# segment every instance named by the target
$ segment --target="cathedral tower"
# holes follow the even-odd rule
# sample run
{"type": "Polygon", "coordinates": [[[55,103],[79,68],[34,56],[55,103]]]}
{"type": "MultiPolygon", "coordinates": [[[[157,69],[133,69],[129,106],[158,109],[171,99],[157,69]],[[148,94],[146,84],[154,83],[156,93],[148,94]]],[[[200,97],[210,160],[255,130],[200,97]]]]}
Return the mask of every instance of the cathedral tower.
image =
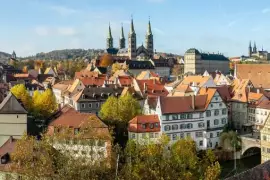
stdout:
{"type": "Polygon", "coordinates": [[[252,49],[251,42],[250,40],[248,53],[249,57],[253,56],[252,55],[252,49]]]}
{"type": "Polygon", "coordinates": [[[109,30],[107,40],[107,48],[113,48],[113,37],[112,36],[110,24],[109,25],[109,30]]]}
{"type": "Polygon", "coordinates": [[[123,26],[122,24],[121,31],[119,42],[119,49],[121,49],[125,48],[125,40],[123,26]]]}
{"type": "Polygon", "coordinates": [[[131,20],[131,24],[130,31],[128,37],[128,55],[130,58],[131,59],[135,59],[137,55],[136,50],[137,47],[136,42],[136,34],[134,29],[133,18],[131,20]]]}
{"type": "Polygon", "coordinates": [[[256,41],[255,43],[254,41],[253,53],[257,53],[256,41]]]}
{"type": "Polygon", "coordinates": [[[153,39],[153,35],[151,29],[151,25],[150,20],[149,18],[147,33],[145,39],[145,43],[147,51],[148,50],[150,58],[151,57],[153,57],[153,55],[154,51],[153,53],[154,48],[153,39]]]}

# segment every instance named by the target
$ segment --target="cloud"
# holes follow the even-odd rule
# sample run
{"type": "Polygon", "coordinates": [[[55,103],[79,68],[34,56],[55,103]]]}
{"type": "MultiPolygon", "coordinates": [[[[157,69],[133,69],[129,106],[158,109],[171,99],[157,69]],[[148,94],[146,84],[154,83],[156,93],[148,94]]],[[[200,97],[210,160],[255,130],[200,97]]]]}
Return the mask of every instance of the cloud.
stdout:
{"type": "Polygon", "coordinates": [[[231,27],[235,25],[237,21],[233,20],[235,21],[230,21],[227,25],[227,27],[231,27]]]}
{"type": "Polygon", "coordinates": [[[50,7],[50,9],[58,13],[63,16],[67,16],[75,13],[77,13],[80,11],[70,8],[68,8],[64,6],[54,6],[50,7]]]}
{"type": "Polygon", "coordinates": [[[165,32],[162,30],[157,28],[153,28],[153,31],[157,33],[157,34],[164,35],[165,35],[165,32]]]}
{"type": "Polygon", "coordinates": [[[58,35],[68,36],[72,36],[77,34],[77,32],[74,28],[70,27],[58,27],[56,30],[58,35]]]}
{"type": "Polygon", "coordinates": [[[266,8],[261,11],[263,14],[269,13],[267,12],[270,12],[270,8],[266,8]]]}
{"type": "Polygon", "coordinates": [[[49,30],[50,32],[49,28],[48,28],[44,26],[39,26],[34,29],[34,30],[37,35],[41,36],[45,36],[49,35],[49,30]]]}
{"type": "Polygon", "coordinates": [[[59,36],[73,36],[79,33],[77,31],[75,28],[71,27],[49,27],[43,26],[39,26],[34,29],[34,30],[37,35],[42,36],[61,35],[59,36]]]}

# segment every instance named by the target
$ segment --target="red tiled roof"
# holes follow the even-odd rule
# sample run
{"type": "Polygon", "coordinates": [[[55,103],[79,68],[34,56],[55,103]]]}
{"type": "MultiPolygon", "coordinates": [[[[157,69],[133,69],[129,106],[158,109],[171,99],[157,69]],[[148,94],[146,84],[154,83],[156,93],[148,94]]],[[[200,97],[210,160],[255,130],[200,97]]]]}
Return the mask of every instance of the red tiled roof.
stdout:
{"type": "Polygon", "coordinates": [[[177,113],[181,113],[199,111],[204,111],[206,107],[207,101],[207,96],[209,95],[197,95],[197,96],[192,96],[174,97],[173,96],[167,97],[160,97],[161,109],[162,113],[164,114],[177,113]],[[192,98],[194,97],[195,99],[195,109],[192,108],[192,98]]]}
{"type": "Polygon", "coordinates": [[[250,105],[250,107],[255,107],[263,109],[267,109],[270,110],[270,101],[268,100],[264,100],[258,103],[259,104],[250,105]]]}
{"type": "Polygon", "coordinates": [[[105,81],[105,77],[99,77],[97,78],[93,77],[89,77],[87,78],[79,78],[84,85],[87,86],[93,86],[91,85],[101,86],[103,85],[105,81]]]}
{"type": "Polygon", "coordinates": [[[133,118],[133,119],[129,121],[129,125],[128,130],[130,132],[135,132],[139,133],[146,132],[160,132],[160,122],[158,116],[159,115],[140,115],[133,118]],[[142,126],[143,123],[146,127],[144,129],[142,126]],[[158,123],[158,127],[155,126],[155,123],[158,123]],[[150,124],[152,124],[152,128],[151,129],[150,124]]]}
{"type": "Polygon", "coordinates": [[[140,89],[143,94],[147,94],[149,96],[167,96],[169,94],[167,90],[164,86],[164,85],[160,83],[160,82],[155,79],[150,79],[148,80],[137,80],[138,84],[140,89]]]}
{"type": "Polygon", "coordinates": [[[121,85],[124,86],[130,86],[131,85],[133,80],[132,81],[132,77],[128,76],[119,76],[118,78],[121,85]]]}
{"type": "Polygon", "coordinates": [[[215,88],[217,89],[217,90],[221,97],[224,102],[226,102],[230,100],[231,99],[231,95],[229,90],[229,86],[220,86],[215,88]]]}

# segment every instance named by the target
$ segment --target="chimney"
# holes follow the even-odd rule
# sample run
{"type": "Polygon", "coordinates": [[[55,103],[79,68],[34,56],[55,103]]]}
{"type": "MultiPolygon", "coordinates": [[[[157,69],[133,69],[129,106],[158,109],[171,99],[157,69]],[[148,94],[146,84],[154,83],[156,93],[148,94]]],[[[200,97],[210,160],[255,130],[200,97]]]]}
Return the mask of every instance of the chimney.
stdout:
{"type": "Polygon", "coordinates": [[[13,139],[13,136],[10,136],[9,141],[9,143],[12,143],[13,139]]]}
{"type": "Polygon", "coordinates": [[[192,103],[191,106],[192,104],[192,109],[195,110],[195,95],[192,95],[192,103]]]}
{"type": "Polygon", "coordinates": [[[258,87],[257,89],[257,94],[261,93],[260,92],[260,89],[258,87]]]}

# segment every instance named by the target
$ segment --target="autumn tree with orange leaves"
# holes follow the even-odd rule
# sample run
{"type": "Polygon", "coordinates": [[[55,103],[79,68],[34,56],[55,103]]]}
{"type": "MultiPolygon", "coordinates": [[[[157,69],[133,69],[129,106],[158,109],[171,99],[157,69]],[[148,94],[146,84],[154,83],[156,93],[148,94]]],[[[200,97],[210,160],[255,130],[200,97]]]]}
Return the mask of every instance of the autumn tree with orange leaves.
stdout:
{"type": "Polygon", "coordinates": [[[112,65],[113,63],[113,59],[112,55],[108,54],[104,54],[101,58],[100,66],[103,67],[107,67],[112,65]]]}

